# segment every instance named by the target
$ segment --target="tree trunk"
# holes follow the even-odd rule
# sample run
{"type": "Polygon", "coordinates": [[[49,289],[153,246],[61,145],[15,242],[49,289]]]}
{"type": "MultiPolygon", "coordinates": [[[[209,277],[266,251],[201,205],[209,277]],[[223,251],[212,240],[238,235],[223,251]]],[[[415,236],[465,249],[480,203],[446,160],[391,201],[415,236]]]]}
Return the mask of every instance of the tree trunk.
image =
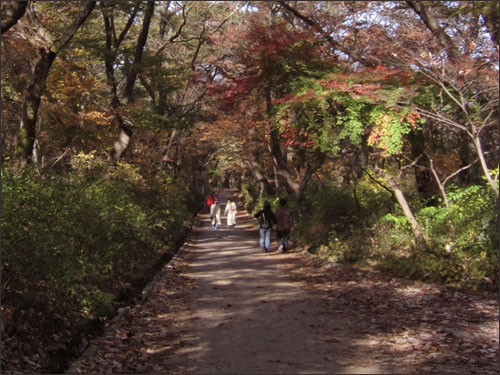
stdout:
{"type": "MultiPolygon", "coordinates": [[[[418,192],[426,199],[430,199],[435,195],[435,190],[433,187],[433,181],[428,169],[416,165],[412,168],[414,168],[414,172],[416,185],[418,192]]],[[[422,130],[412,129],[408,137],[411,147],[411,159],[415,160],[421,156],[423,157],[423,165],[428,165],[428,158],[425,152],[425,140],[424,135],[422,130]]]]}
{"type": "Polygon", "coordinates": [[[409,221],[414,235],[417,240],[422,240],[428,246],[429,240],[426,234],[422,229],[416,219],[405,197],[400,185],[398,181],[395,181],[393,177],[388,174],[377,167],[374,168],[375,172],[380,176],[384,178],[389,184],[395,196],[398,203],[401,207],[405,216],[409,221]]]}
{"type": "Polygon", "coordinates": [[[390,184],[395,194],[395,196],[405,215],[409,220],[414,234],[416,238],[424,239],[427,240],[420,226],[415,218],[402,190],[398,185],[394,186],[391,182],[390,184]]]}
{"type": "Polygon", "coordinates": [[[253,176],[257,181],[260,186],[262,192],[265,191],[268,196],[272,194],[273,190],[272,186],[268,179],[262,172],[262,167],[260,163],[261,155],[259,148],[259,141],[256,140],[261,137],[257,137],[256,130],[254,127],[248,127],[248,137],[252,140],[250,144],[252,145],[251,148],[252,159],[249,163],[253,176]]]}
{"type": "MultiPolygon", "coordinates": [[[[286,156],[281,148],[280,137],[279,131],[273,126],[270,131],[270,143],[271,153],[274,159],[275,165],[277,169],[277,174],[283,178],[286,184],[287,190],[291,193],[298,197],[301,193],[301,188],[299,184],[295,181],[289,168],[287,163],[286,156]]],[[[265,96],[266,104],[266,111],[268,119],[271,120],[272,118],[271,110],[272,106],[271,101],[271,95],[270,88],[266,88],[265,96]]]]}
{"type": "Polygon", "coordinates": [[[318,32],[321,36],[325,38],[332,47],[339,50],[354,60],[359,62],[368,67],[373,67],[378,64],[374,61],[370,61],[369,58],[365,58],[362,54],[355,50],[351,48],[347,48],[342,45],[333,39],[330,34],[326,31],[314,20],[306,16],[301,13],[295,8],[290,5],[285,1],[278,0],[278,3],[289,12],[309,26],[314,30],[318,32]]]}
{"type": "MultiPolygon", "coordinates": [[[[302,195],[313,174],[324,162],[326,156],[327,155],[318,151],[305,162],[302,166],[303,172],[299,170],[294,174],[294,170],[289,166],[287,156],[281,145],[279,131],[273,126],[270,131],[270,143],[271,153],[274,159],[277,175],[282,177],[288,192],[292,194],[297,198],[302,199],[302,195]]],[[[268,119],[272,119],[271,108],[271,99],[270,90],[268,89],[266,93],[266,106],[268,117],[268,119]]]]}
{"type": "Polygon", "coordinates": [[[473,138],[474,145],[476,149],[480,162],[482,168],[485,176],[495,195],[498,200],[499,196],[499,190],[497,186],[496,180],[494,180],[491,176],[490,171],[487,165],[486,159],[485,159],[483,150],[482,149],[482,145],[479,136],[477,136],[473,138]]]}
{"type": "Polygon", "coordinates": [[[485,23],[490,34],[492,40],[497,46],[497,51],[500,43],[500,39],[499,26],[500,22],[498,14],[498,1],[487,2],[488,6],[482,13],[482,16],[485,23]]]}
{"type": "Polygon", "coordinates": [[[171,132],[168,143],[167,148],[163,154],[162,153],[161,162],[161,169],[163,169],[165,162],[168,158],[173,145],[174,140],[176,137],[178,132],[177,129],[173,128],[171,132]]]}
{"type": "Polygon", "coordinates": [[[441,44],[446,50],[449,56],[453,60],[458,60],[460,57],[460,53],[454,41],[444,30],[439,24],[438,20],[430,13],[428,11],[426,7],[422,1],[412,1],[408,0],[407,3],[417,14],[427,27],[438,39],[441,44]]]}
{"type": "MultiPolygon", "coordinates": [[[[122,105],[126,105],[133,102],[133,90],[139,71],[139,67],[141,63],[145,45],[147,40],[151,20],[154,12],[155,2],[148,0],[141,31],[138,38],[132,65],[130,69],[126,74],[126,79],[124,89],[121,93],[115,93],[119,97],[114,96],[115,109],[122,105]],[[118,99],[119,105],[116,100],[116,99],[118,99]]],[[[128,148],[133,132],[133,125],[129,120],[117,115],[116,117],[118,122],[120,131],[118,140],[114,142],[112,154],[115,162],[121,158],[128,148]]],[[[116,90],[116,84],[114,84],[114,90],[116,90]]],[[[112,76],[114,82],[114,71],[112,76]]]]}
{"type": "Polygon", "coordinates": [[[113,152],[112,156],[114,161],[119,160],[123,155],[129,146],[132,135],[132,130],[131,126],[127,124],[127,120],[118,115],[116,117],[118,121],[120,130],[119,136],[118,140],[114,142],[113,148],[113,152]]]}
{"type": "Polygon", "coordinates": [[[443,197],[444,202],[447,209],[449,209],[450,206],[446,191],[445,186],[441,181],[434,167],[432,158],[431,160],[430,158],[430,164],[432,173],[435,178],[437,184],[443,197]]]}
{"type": "Polygon", "coordinates": [[[47,46],[38,47],[38,60],[35,66],[31,82],[28,86],[23,105],[23,109],[20,127],[15,146],[15,156],[17,160],[17,165],[20,167],[32,162],[33,147],[36,136],[36,128],[38,112],[42,95],[45,89],[48,76],[52,65],[58,53],[71,39],[90,14],[97,2],[93,1],[88,3],[62,36],[48,41],[47,46]]]}
{"type": "Polygon", "coordinates": [[[32,162],[33,147],[36,135],[36,127],[38,111],[40,105],[41,97],[45,88],[48,75],[52,64],[56,57],[55,53],[47,50],[46,48],[39,48],[39,58],[34,70],[32,81],[28,87],[23,106],[20,128],[17,137],[15,148],[15,156],[20,166],[27,164],[32,162]]]}

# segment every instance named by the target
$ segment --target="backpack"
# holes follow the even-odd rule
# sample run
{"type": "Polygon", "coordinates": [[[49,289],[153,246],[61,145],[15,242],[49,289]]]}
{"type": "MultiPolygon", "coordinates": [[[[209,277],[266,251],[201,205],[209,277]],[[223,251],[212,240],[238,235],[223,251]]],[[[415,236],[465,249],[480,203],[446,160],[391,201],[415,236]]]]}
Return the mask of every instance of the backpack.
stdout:
{"type": "Polygon", "coordinates": [[[261,216],[262,220],[261,224],[261,228],[265,229],[269,229],[271,227],[271,223],[265,215],[263,210],[261,216]]]}

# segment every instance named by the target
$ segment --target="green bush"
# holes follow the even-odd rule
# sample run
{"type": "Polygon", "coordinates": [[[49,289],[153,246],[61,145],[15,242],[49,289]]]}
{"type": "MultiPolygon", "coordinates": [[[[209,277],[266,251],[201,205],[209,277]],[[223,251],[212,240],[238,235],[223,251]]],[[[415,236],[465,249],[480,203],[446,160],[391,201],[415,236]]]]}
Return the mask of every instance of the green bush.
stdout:
{"type": "Polygon", "coordinates": [[[258,193],[255,184],[250,183],[245,181],[242,185],[242,201],[243,205],[249,212],[253,212],[258,203],[258,193]]]}
{"type": "Polygon", "coordinates": [[[371,223],[377,220],[390,204],[390,194],[371,183],[362,181],[357,185],[356,194],[350,189],[346,187],[341,188],[330,185],[313,185],[306,191],[303,215],[297,225],[297,235],[302,243],[309,247],[309,251],[313,252],[322,257],[336,262],[363,265],[369,262],[370,236],[371,223]]]}
{"type": "Polygon", "coordinates": [[[376,243],[372,250],[378,255],[380,267],[400,275],[409,275],[418,278],[460,286],[473,288],[490,287],[498,282],[498,208],[495,196],[488,187],[475,185],[463,188],[451,187],[449,193],[450,207],[424,207],[416,213],[416,219],[420,223],[430,239],[428,248],[418,247],[415,243],[407,219],[400,215],[385,215],[375,227],[376,243]]]}
{"type": "Polygon", "coordinates": [[[14,173],[5,166],[2,170],[2,186],[3,190],[1,228],[2,256],[2,312],[6,329],[9,334],[17,334],[24,338],[42,341],[50,338],[60,327],[33,316],[64,316],[66,321],[74,322],[85,317],[89,320],[106,318],[112,315],[121,304],[131,302],[123,299],[130,296],[134,289],[141,288],[158,262],[173,254],[183,241],[199,205],[188,184],[161,174],[146,178],[134,167],[125,163],[112,166],[88,156],[81,156],[75,164],[74,172],[66,176],[57,175],[49,171],[38,172],[34,169],[26,169],[21,173],[14,173]],[[96,169],[107,172],[107,177],[102,179],[96,169]]]}
{"type": "Polygon", "coordinates": [[[302,210],[297,210],[296,237],[312,252],[331,261],[360,266],[373,266],[397,276],[407,277],[469,288],[491,287],[498,282],[498,208],[495,196],[487,186],[449,187],[450,208],[425,206],[409,194],[410,205],[415,211],[415,217],[429,237],[428,247],[416,241],[409,222],[388,191],[363,179],[356,187],[356,196],[350,189],[330,185],[310,186],[305,195],[302,210]]]}
{"type": "Polygon", "coordinates": [[[318,186],[312,186],[305,194],[305,201],[302,218],[297,222],[297,229],[300,236],[303,240],[309,239],[309,243],[311,250],[316,249],[323,245],[329,244],[337,247],[339,241],[338,237],[349,231],[355,223],[358,213],[351,193],[346,189],[340,189],[329,186],[322,187],[318,186]]]}

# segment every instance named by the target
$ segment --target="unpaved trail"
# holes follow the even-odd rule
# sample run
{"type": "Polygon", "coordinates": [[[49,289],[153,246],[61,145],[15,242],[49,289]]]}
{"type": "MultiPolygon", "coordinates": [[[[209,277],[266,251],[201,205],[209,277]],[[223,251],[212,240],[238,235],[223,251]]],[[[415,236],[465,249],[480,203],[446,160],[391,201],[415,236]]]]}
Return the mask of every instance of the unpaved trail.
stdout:
{"type": "MultiPolygon", "coordinates": [[[[210,228],[208,214],[201,214],[197,232],[179,258],[165,269],[153,285],[148,298],[122,313],[108,329],[107,334],[98,340],[69,370],[74,373],[252,374],[417,373],[498,373],[498,301],[491,296],[466,294],[388,278],[380,274],[358,271],[350,268],[326,266],[300,252],[278,254],[274,243],[269,254],[259,252],[257,227],[254,220],[239,207],[236,229],[227,229],[224,217],[221,228],[215,231],[210,228]]],[[[235,198],[230,190],[220,193],[221,203],[225,204],[227,198],[235,198]]]]}
{"type": "Polygon", "coordinates": [[[187,303],[190,313],[183,318],[190,322],[190,333],[185,338],[186,347],[178,353],[183,357],[181,373],[222,374],[253,373],[330,373],[345,370],[338,363],[339,356],[346,356],[344,346],[335,336],[342,327],[335,324],[328,324],[329,314],[323,305],[312,295],[307,293],[298,282],[291,281],[289,275],[279,268],[285,255],[274,252],[269,254],[260,253],[254,221],[242,213],[238,218],[237,229],[225,229],[214,231],[205,226],[198,240],[192,241],[196,252],[196,259],[186,271],[185,275],[196,282],[197,288],[192,291],[187,303]]]}

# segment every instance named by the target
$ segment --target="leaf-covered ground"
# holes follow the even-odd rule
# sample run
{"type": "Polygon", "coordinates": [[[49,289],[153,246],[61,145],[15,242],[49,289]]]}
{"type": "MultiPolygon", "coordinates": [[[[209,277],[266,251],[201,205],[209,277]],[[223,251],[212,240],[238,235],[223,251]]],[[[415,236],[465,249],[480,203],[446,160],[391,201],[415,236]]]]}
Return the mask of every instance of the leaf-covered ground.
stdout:
{"type": "Polygon", "coordinates": [[[71,373],[361,373],[469,373],[498,374],[498,300],[496,295],[464,292],[398,279],[392,279],[382,274],[327,264],[298,250],[285,254],[259,252],[256,226],[249,216],[240,209],[236,230],[224,228],[217,231],[210,229],[207,215],[202,215],[198,233],[175,261],[163,270],[149,287],[143,301],[123,311],[108,328],[105,335],[94,342],[81,358],[69,369],[71,373]]]}

